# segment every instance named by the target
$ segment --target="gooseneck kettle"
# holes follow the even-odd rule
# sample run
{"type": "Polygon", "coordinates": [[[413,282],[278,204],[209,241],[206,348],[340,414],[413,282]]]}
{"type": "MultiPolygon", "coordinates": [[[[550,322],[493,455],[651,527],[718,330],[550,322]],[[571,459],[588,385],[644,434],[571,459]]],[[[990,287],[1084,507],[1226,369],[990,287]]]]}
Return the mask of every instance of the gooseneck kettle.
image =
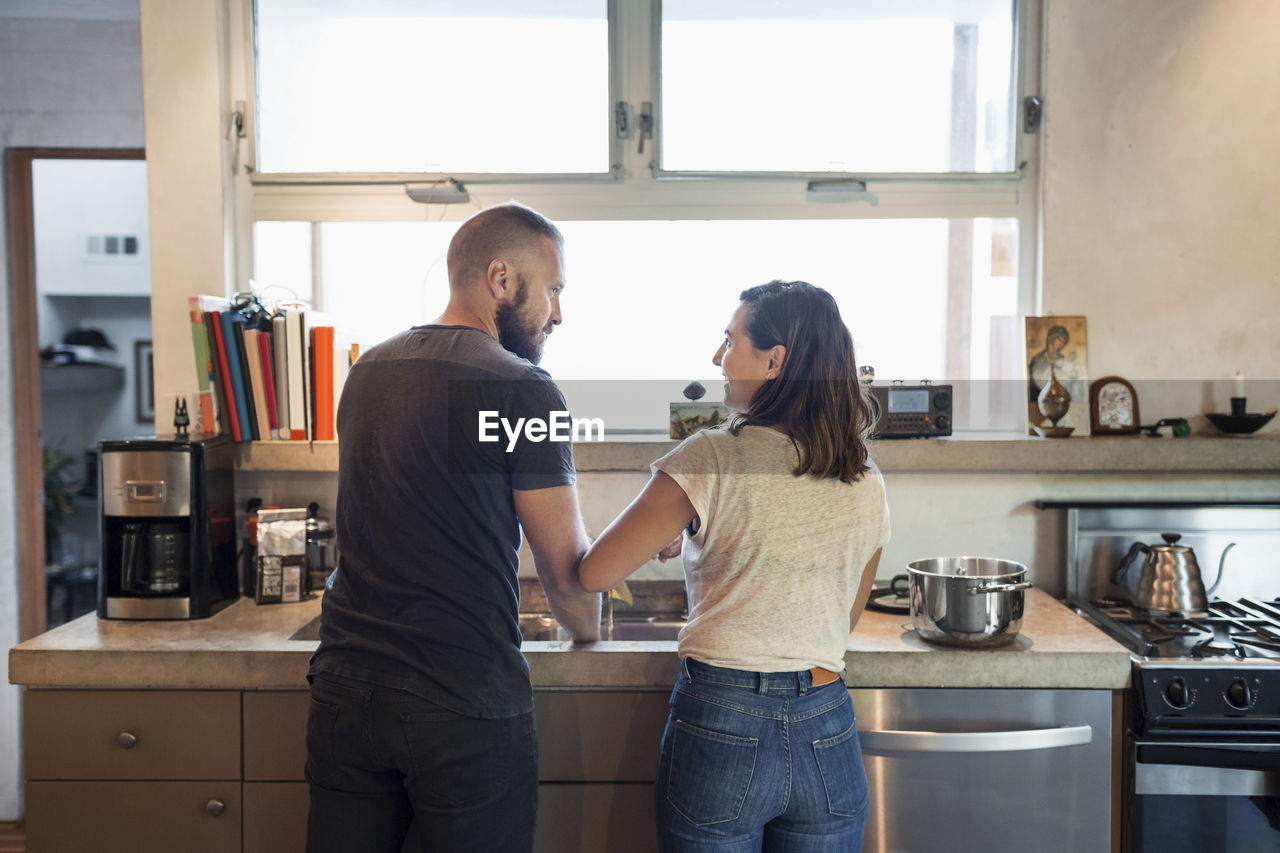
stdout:
{"type": "Polygon", "coordinates": [[[1212,586],[1206,591],[1194,552],[1189,546],[1176,544],[1181,537],[1179,533],[1161,533],[1164,544],[1134,543],[1111,576],[1112,584],[1122,585],[1123,578],[1139,553],[1144,554],[1137,581],[1131,586],[1133,603],[1137,607],[1151,610],[1173,612],[1203,611],[1207,608],[1208,598],[1220,583],[1227,553],[1236,543],[1230,543],[1224,550],[1220,558],[1217,576],[1212,586]]]}

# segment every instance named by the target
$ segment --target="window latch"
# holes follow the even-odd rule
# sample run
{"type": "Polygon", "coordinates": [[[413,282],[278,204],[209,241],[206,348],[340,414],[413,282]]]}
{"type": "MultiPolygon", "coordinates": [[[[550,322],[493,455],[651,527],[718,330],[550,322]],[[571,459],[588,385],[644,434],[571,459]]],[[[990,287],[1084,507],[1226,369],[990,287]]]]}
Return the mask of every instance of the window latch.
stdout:
{"type": "Polygon", "coordinates": [[[1024,107],[1023,128],[1024,132],[1029,134],[1037,132],[1042,121],[1043,115],[1043,100],[1037,96],[1027,96],[1024,100],[1024,107]]]}
{"type": "Polygon", "coordinates": [[[628,103],[624,101],[618,101],[615,106],[615,130],[616,138],[623,139],[629,137],[629,128],[627,116],[628,103]]]}
{"type": "Polygon", "coordinates": [[[653,138],[653,117],[652,102],[642,102],[639,121],[639,136],[638,154],[644,154],[644,140],[653,138]]]}

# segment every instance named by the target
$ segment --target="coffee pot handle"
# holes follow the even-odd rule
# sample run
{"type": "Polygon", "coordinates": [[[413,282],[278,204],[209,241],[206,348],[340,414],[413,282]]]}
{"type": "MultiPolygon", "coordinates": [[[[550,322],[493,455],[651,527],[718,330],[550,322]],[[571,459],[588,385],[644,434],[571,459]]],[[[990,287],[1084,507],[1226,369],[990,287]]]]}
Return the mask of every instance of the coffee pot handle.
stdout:
{"type": "Polygon", "coordinates": [[[1135,542],[1112,574],[1111,578],[1111,582],[1118,585],[1122,577],[1138,553],[1143,552],[1150,553],[1150,547],[1141,542],[1135,542]]]}
{"type": "Polygon", "coordinates": [[[1231,549],[1237,544],[1233,542],[1227,545],[1220,558],[1217,575],[1213,584],[1206,591],[1206,595],[1212,595],[1214,591],[1218,586],[1222,579],[1226,556],[1231,549]]]}
{"type": "Polygon", "coordinates": [[[122,589],[127,590],[133,589],[136,582],[138,569],[137,563],[140,557],[140,533],[138,524],[125,524],[122,539],[122,589]]]}

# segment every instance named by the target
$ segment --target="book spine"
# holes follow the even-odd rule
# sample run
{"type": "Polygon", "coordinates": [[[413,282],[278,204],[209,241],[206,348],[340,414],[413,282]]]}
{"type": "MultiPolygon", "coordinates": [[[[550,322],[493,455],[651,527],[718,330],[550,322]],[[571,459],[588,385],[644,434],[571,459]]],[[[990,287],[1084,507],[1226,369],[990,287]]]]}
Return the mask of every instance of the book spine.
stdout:
{"type": "Polygon", "coordinates": [[[189,313],[192,330],[192,338],[195,361],[199,406],[198,419],[196,423],[197,431],[203,435],[217,435],[217,419],[211,379],[213,372],[212,362],[199,297],[190,297],[189,302],[189,313]]]}
{"type": "Polygon", "coordinates": [[[333,355],[333,328],[329,326],[317,326],[312,329],[311,345],[313,354],[315,439],[325,441],[334,440],[334,420],[333,397],[334,384],[333,355]]]}
{"type": "Polygon", "coordinates": [[[284,316],[275,316],[272,321],[272,371],[275,383],[277,426],[280,439],[290,439],[289,414],[289,398],[288,393],[286,321],[284,316]]]}
{"type": "Polygon", "coordinates": [[[260,343],[261,332],[255,329],[245,327],[244,338],[246,353],[246,363],[249,368],[249,378],[253,396],[252,405],[255,413],[256,439],[265,441],[270,439],[270,424],[265,389],[265,378],[262,371],[260,343]]]}
{"type": "Polygon", "coordinates": [[[268,433],[272,439],[280,439],[275,380],[272,365],[271,349],[272,347],[271,334],[265,331],[259,331],[257,335],[258,351],[268,425],[268,433]]]}
{"type": "Polygon", "coordinates": [[[225,356],[223,363],[224,372],[230,392],[229,397],[234,408],[235,427],[233,433],[234,441],[250,440],[247,418],[247,411],[234,330],[236,326],[229,311],[223,311],[218,313],[221,333],[220,350],[225,356]]]}
{"type": "Polygon", "coordinates": [[[311,364],[310,336],[307,331],[305,314],[301,314],[299,318],[299,340],[301,349],[302,379],[303,418],[304,424],[303,430],[304,440],[314,440],[314,399],[313,395],[314,383],[311,364]]]}
{"type": "Polygon", "coordinates": [[[297,310],[286,313],[286,357],[288,373],[289,419],[289,439],[294,440],[307,440],[306,422],[306,401],[304,376],[306,369],[304,338],[302,331],[302,313],[297,310]]]}
{"type": "Polygon", "coordinates": [[[225,354],[219,354],[218,341],[220,336],[219,325],[216,313],[206,310],[203,315],[212,371],[211,385],[214,397],[218,434],[232,434],[231,417],[231,408],[228,401],[222,362],[225,358],[225,354]]]}
{"type": "Polygon", "coordinates": [[[238,395],[243,394],[245,416],[242,425],[242,433],[247,440],[261,440],[258,429],[256,412],[244,334],[245,330],[245,318],[237,313],[233,315],[232,335],[237,356],[238,374],[238,395]]]}

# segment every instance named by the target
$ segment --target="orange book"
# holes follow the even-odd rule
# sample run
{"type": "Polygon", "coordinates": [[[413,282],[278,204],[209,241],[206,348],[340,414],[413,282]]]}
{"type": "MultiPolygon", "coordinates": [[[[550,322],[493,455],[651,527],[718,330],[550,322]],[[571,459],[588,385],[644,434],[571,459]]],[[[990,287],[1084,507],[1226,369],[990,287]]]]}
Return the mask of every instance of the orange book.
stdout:
{"type": "Polygon", "coordinates": [[[312,372],[313,376],[315,440],[335,440],[334,373],[333,353],[334,349],[334,330],[332,326],[315,326],[311,331],[312,372]]]}

